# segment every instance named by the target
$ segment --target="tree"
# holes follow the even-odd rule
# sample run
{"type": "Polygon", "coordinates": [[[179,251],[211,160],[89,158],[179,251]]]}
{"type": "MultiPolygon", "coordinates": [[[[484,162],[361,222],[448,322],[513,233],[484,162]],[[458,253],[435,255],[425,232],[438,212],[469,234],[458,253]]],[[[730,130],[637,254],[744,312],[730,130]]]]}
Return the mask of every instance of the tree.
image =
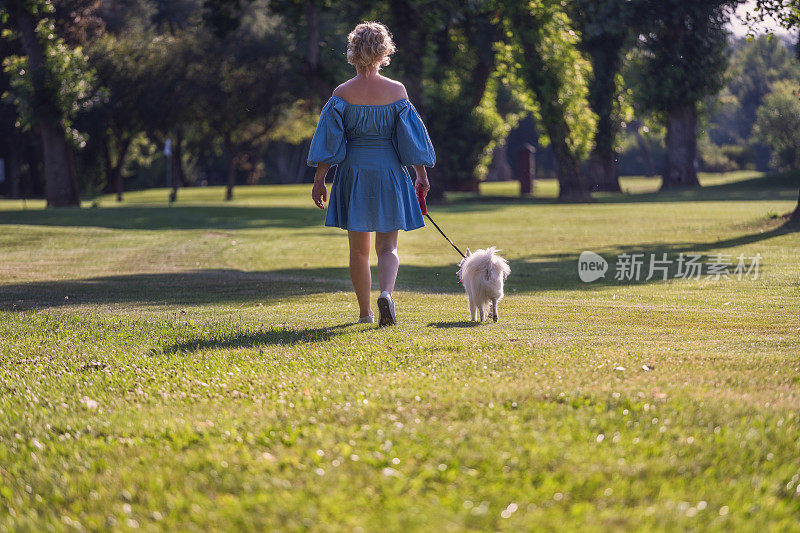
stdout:
{"type": "MultiPolygon", "coordinates": [[[[747,13],[745,19],[749,23],[750,29],[750,35],[754,34],[754,27],[756,23],[772,19],[776,21],[784,28],[791,31],[800,27],[800,3],[796,0],[756,0],[756,4],[755,9],[747,13]]],[[[798,54],[800,58],[800,50],[798,54]]]]}
{"type": "MultiPolygon", "coordinates": [[[[20,197],[23,159],[21,153],[28,143],[25,134],[16,125],[18,118],[15,105],[8,100],[0,98],[0,159],[4,159],[6,175],[5,192],[8,197],[15,198],[20,197]]],[[[14,43],[7,40],[0,39],[0,58],[8,57],[17,53],[14,49],[14,43]]],[[[8,74],[0,68],[0,96],[10,90],[10,80],[8,74]]]]}
{"type": "Polygon", "coordinates": [[[53,17],[55,25],[55,33],[60,37],[70,46],[80,46],[88,44],[97,38],[104,32],[105,26],[103,21],[97,12],[103,0],[53,0],[53,17]]]}
{"type": "MultiPolygon", "coordinates": [[[[292,41],[291,49],[299,66],[299,73],[306,79],[306,83],[298,87],[299,95],[318,105],[328,99],[333,89],[344,77],[352,72],[351,67],[346,62],[345,48],[346,44],[344,37],[356,23],[368,18],[375,18],[370,15],[371,3],[365,0],[270,0],[269,7],[272,12],[283,17],[285,30],[292,41]]],[[[417,28],[408,28],[408,32],[413,33],[417,28]]]]}
{"type": "Polygon", "coordinates": [[[445,189],[477,191],[487,149],[500,134],[498,130],[499,119],[489,98],[485,98],[489,81],[495,70],[496,56],[494,44],[500,38],[499,27],[492,0],[461,1],[457,0],[392,0],[364,14],[382,21],[391,29],[398,49],[386,74],[401,80],[406,87],[410,99],[424,118],[437,151],[437,166],[429,171],[432,187],[428,197],[432,201],[443,200],[445,189]],[[437,114],[434,121],[431,115],[432,109],[437,114]]]}
{"type": "Polygon", "coordinates": [[[800,93],[797,89],[797,85],[786,81],[782,81],[774,84],[772,92],[766,96],[762,105],[757,109],[754,135],[758,140],[772,149],[773,153],[773,164],[778,168],[784,170],[800,170],[800,93]]]}
{"type": "Polygon", "coordinates": [[[196,122],[203,112],[195,98],[196,88],[189,75],[191,69],[205,61],[203,51],[198,48],[196,37],[192,31],[176,28],[175,32],[146,37],[140,41],[140,48],[131,51],[131,61],[137,69],[138,112],[145,118],[144,124],[147,137],[159,148],[164,147],[171,140],[172,155],[169,159],[172,190],[169,197],[171,202],[176,201],[178,188],[190,184],[184,168],[184,140],[186,128],[196,122]]]}
{"type": "MultiPolygon", "coordinates": [[[[747,15],[752,27],[752,23],[758,20],[762,21],[766,18],[772,18],[776,20],[786,29],[790,31],[796,31],[800,26],[800,3],[796,0],[757,0],[757,10],[754,15],[747,15]]],[[[789,216],[789,221],[795,224],[800,224],[800,191],[798,194],[798,203],[795,209],[789,216]]],[[[799,35],[795,50],[796,56],[800,62],[800,37],[799,35]]]]}
{"type": "Polygon", "coordinates": [[[131,145],[136,136],[147,130],[151,118],[148,114],[158,111],[152,108],[153,103],[148,101],[150,85],[147,69],[148,63],[142,60],[147,56],[141,53],[148,48],[148,44],[135,34],[123,37],[107,36],[96,43],[89,49],[90,59],[96,70],[101,93],[102,104],[97,106],[89,121],[96,126],[93,132],[96,142],[102,144],[102,156],[106,179],[106,191],[115,193],[118,201],[122,201],[123,189],[123,172],[131,145]]]}
{"type": "Polygon", "coordinates": [[[5,69],[11,76],[12,96],[19,113],[23,127],[35,129],[40,137],[43,150],[47,205],[51,207],[79,205],[79,195],[72,150],[68,138],[75,133],[70,130],[70,121],[90,91],[93,80],[92,75],[80,48],[70,48],[55,33],[52,4],[44,0],[7,0],[0,11],[0,19],[20,41],[24,56],[13,56],[5,60],[5,69]]]}
{"type": "Polygon", "coordinates": [[[224,40],[213,36],[199,39],[197,46],[202,52],[203,60],[191,68],[189,74],[190,83],[195,95],[195,104],[204,112],[197,119],[221,139],[227,162],[226,189],[226,200],[232,200],[238,160],[255,143],[268,137],[283,116],[292,101],[291,89],[296,85],[292,79],[287,55],[283,52],[288,47],[278,31],[253,31],[249,28],[241,28],[234,38],[224,40]]]}
{"type": "Polygon", "coordinates": [[[580,46],[591,62],[592,70],[589,86],[589,104],[598,117],[594,140],[594,147],[589,158],[589,176],[593,190],[619,192],[618,167],[618,155],[615,150],[616,141],[621,129],[621,92],[620,73],[624,51],[629,47],[635,34],[633,28],[638,25],[635,20],[639,2],[621,2],[617,0],[574,0],[570,5],[570,14],[580,32],[580,46]]]}
{"type": "Polygon", "coordinates": [[[429,199],[442,199],[445,188],[476,191],[491,146],[502,136],[505,126],[495,106],[492,79],[496,72],[496,43],[503,38],[495,0],[462,1],[458,0],[393,0],[379,4],[358,0],[274,0],[269,6],[286,18],[288,31],[293,36],[301,73],[309,82],[300,86],[300,94],[316,104],[328,97],[331,89],[345,77],[352,74],[352,68],[343,61],[345,41],[342,37],[358,22],[365,19],[379,19],[394,31],[394,38],[399,51],[386,71],[387,75],[399,79],[405,84],[411,100],[425,119],[439,156],[438,166],[430,171],[432,186],[429,199]],[[435,120],[429,115],[435,111],[435,120]]]}
{"type": "Polygon", "coordinates": [[[730,102],[718,117],[712,117],[713,122],[723,122],[719,131],[712,131],[712,136],[719,138],[721,143],[744,143],[750,141],[753,126],[755,122],[757,109],[761,106],[765,97],[770,93],[775,82],[790,79],[800,83],[800,62],[796,61],[790,49],[781,40],[762,35],[746,42],[739,43],[730,60],[730,66],[725,94],[735,99],[736,113],[730,112],[730,102]]]}
{"type": "Polygon", "coordinates": [[[226,37],[231,33],[240,27],[243,11],[243,7],[254,0],[203,0],[203,18],[206,23],[212,30],[215,36],[221,39],[226,37]]]}
{"type": "MultiPolygon", "coordinates": [[[[494,95],[487,90],[496,71],[497,54],[494,46],[501,38],[501,25],[491,2],[481,1],[472,3],[440,2],[437,11],[424,9],[426,5],[418,5],[414,8],[423,14],[424,25],[429,27],[419,32],[429,32],[432,49],[425,50],[426,40],[404,43],[412,48],[401,52],[404,79],[410,80],[409,94],[421,93],[416,101],[428,120],[427,126],[437,147],[438,166],[432,173],[433,180],[447,190],[478,191],[479,182],[486,166],[484,159],[492,145],[503,134],[502,121],[497,113],[494,95]],[[421,61],[416,54],[427,53],[432,62],[421,61]]],[[[404,3],[395,1],[392,5],[394,17],[399,17],[404,3]]],[[[441,193],[436,189],[434,196],[441,193]]],[[[407,34],[403,39],[410,40],[407,34]]]]}
{"type": "Polygon", "coordinates": [[[176,201],[179,187],[191,183],[184,169],[184,142],[186,129],[197,116],[198,108],[192,105],[191,95],[193,88],[187,74],[190,66],[203,62],[202,52],[194,46],[198,28],[202,29],[201,23],[203,14],[201,0],[150,0],[152,12],[147,27],[156,34],[148,46],[149,55],[147,59],[148,100],[155,109],[148,124],[147,135],[157,145],[164,148],[169,141],[172,155],[167,159],[170,166],[171,184],[170,203],[176,201]]]}
{"type": "Polygon", "coordinates": [[[441,40],[446,39],[449,32],[451,19],[450,5],[446,2],[427,5],[413,0],[391,0],[388,4],[388,11],[385,15],[389,27],[395,29],[394,38],[400,52],[393,60],[394,65],[402,74],[410,99],[424,113],[425,103],[423,82],[425,78],[424,65],[421,59],[427,56],[431,30],[438,27],[440,33],[436,43],[442,53],[446,53],[441,40]],[[403,27],[403,31],[396,30],[403,27]]]}
{"type": "Polygon", "coordinates": [[[722,89],[727,61],[727,32],[725,25],[728,19],[728,8],[736,2],[732,0],[650,0],[641,14],[642,20],[648,21],[648,29],[640,36],[639,73],[635,92],[644,108],[659,115],[667,129],[666,139],[667,161],[661,189],[699,186],[696,169],[697,151],[697,122],[698,102],[722,89]]]}
{"type": "Polygon", "coordinates": [[[518,0],[504,3],[507,29],[513,36],[507,51],[507,59],[512,65],[511,71],[521,79],[532,95],[557,163],[560,201],[578,202],[589,201],[591,196],[579,162],[587,154],[590,144],[590,137],[594,127],[594,116],[587,112],[587,82],[589,67],[577,48],[577,38],[567,15],[558,0],[518,0]]]}

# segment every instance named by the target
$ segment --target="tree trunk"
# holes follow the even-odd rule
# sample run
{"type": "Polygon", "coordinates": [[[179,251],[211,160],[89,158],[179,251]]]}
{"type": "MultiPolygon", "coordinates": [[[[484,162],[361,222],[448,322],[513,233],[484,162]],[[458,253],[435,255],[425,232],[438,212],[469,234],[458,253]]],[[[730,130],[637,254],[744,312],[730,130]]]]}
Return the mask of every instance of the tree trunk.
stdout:
{"type": "Polygon", "coordinates": [[[319,67],[319,47],[320,43],[319,28],[319,11],[313,0],[307,0],[305,6],[305,15],[308,34],[306,59],[310,72],[315,73],[319,67]]]}
{"type": "Polygon", "coordinates": [[[127,138],[123,138],[120,142],[120,147],[116,162],[112,168],[112,174],[108,178],[114,182],[114,189],[116,193],[118,202],[122,202],[123,198],[123,181],[122,174],[131,142],[131,139],[127,138]]]}
{"type": "Polygon", "coordinates": [[[796,41],[794,49],[795,53],[795,57],[798,62],[800,62],[800,28],[798,28],[797,38],[796,41]]]}
{"type": "Polygon", "coordinates": [[[266,165],[271,171],[268,177],[275,176],[281,184],[291,184],[304,183],[308,175],[308,167],[306,163],[310,140],[306,140],[297,145],[286,142],[276,141],[270,142],[267,150],[266,165]]]}
{"type": "Polygon", "coordinates": [[[618,161],[618,154],[612,149],[609,151],[596,147],[590,154],[588,168],[592,191],[617,192],[622,192],[619,184],[618,161]]]}
{"type": "Polygon", "coordinates": [[[182,146],[184,137],[184,133],[182,127],[176,129],[176,138],[173,147],[176,174],[180,185],[185,187],[190,185],[187,177],[183,163],[182,150],[182,146]]]}
{"type": "Polygon", "coordinates": [[[20,184],[20,165],[21,163],[19,158],[15,152],[11,152],[9,156],[7,168],[8,169],[9,189],[9,197],[15,199],[20,198],[21,189],[20,184]]]}
{"type": "Polygon", "coordinates": [[[630,126],[633,130],[639,148],[642,153],[645,160],[646,170],[646,177],[652,177],[656,175],[656,171],[651,152],[644,138],[641,133],[642,124],[638,121],[631,121],[630,126]]]}
{"type": "Polygon", "coordinates": [[[28,59],[28,64],[33,82],[34,101],[40,106],[33,111],[37,114],[36,126],[41,137],[45,175],[45,193],[48,207],[80,206],[77,182],[71,158],[71,150],[66,139],[66,134],[59,120],[61,114],[51,88],[46,83],[48,76],[44,50],[36,34],[37,22],[20,3],[7,3],[7,11],[20,36],[22,46],[28,59]]]}
{"type": "MultiPolygon", "coordinates": [[[[559,186],[559,202],[591,202],[591,195],[578,160],[569,145],[570,129],[565,119],[565,114],[562,104],[557,96],[561,82],[548,66],[546,58],[539,47],[547,46],[537,38],[523,38],[520,43],[525,62],[526,83],[533,92],[541,109],[542,122],[548,135],[557,165],[559,186]]],[[[514,27],[524,36],[526,29],[531,22],[529,9],[512,8],[511,15],[514,27]]]]}
{"type": "Polygon", "coordinates": [[[111,194],[113,191],[113,182],[112,178],[113,172],[113,165],[111,156],[110,137],[105,134],[103,141],[103,147],[102,154],[106,180],[106,184],[104,190],[104,194],[111,194]]]}
{"type": "Polygon", "coordinates": [[[233,191],[235,184],[236,169],[235,160],[234,147],[230,135],[226,134],[224,140],[224,144],[227,157],[227,174],[226,201],[229,201],[233,199],[233,191]]]}
{"type": "Polygon", "coordinates": [[[42,164],[41,157],[38,152],[34,154],[30,153],[26,154],[29,179],[24,182],[23,193],[22,192],[24,198],[29,198],[35,196],[43,196],[45,191],[45,182],[42,176],[41,170],[42,164]]]}
{"type": "Polygon", "coordinates": [[[410,99],[419,111],[424,115],[423,87],[423,67],[421,59],[425,54],[428,38],[427,26],[417,7],[407,0],[391,0],[389,7],[390,18],[392,27],[404,30],[394,32],[394,39],[397,44],[398,49],[404,52],[394,57],[404,75],[404,80],[410,99]]]}
{"type": "Polygon", "coordinates": [[[791,215],[790,214],[789,221],[792,223],[800,224],[800,191],[798,194],[798,203],[795,209],[791,215]]]}
{"type": "Polygon", "coordinates": [[[569,138],[564,132],[568,126],[559,119],[556,123],[547,125],[547,129],[551,142],[558,169],[559,193],[558,200],[562,202],[588,202],[592,200],[579,163],[570,150],[565,139],[569,138]]]}
{"type": "Polygon", "coordinates": [[[173,143],[173,148],[172,155],[168,159],[168,163],[170,166],[171,190],[169,197],[169,202],[173,203],[177,201],[178,190],[180,186],[180,177],[179,179],[180,166],[173,143]]]}
{"type": "Polygon", "coordinates": [[[499,31],[497,25],[492,22],[493,13],[480,13],[468,23],[464,25],[469,46],[476,50],[477,62],[474,66],[469,77],[471,82],[472,88],[471,94],[468,94],[470,107],[475,108],[479,105],[485,94],[488,81],[495,70],[496,56],[494,44],[497,40],[499,31]]]}
{"type": "Polygon", "coordinates": [[[178,190],[181,185],[186,186],[187,184],[183,166],[182,155],[182,149],[183,133],[182,128],[177,128],[176,132],[175,140],[172,144],[172,154],[170,159],[171,167],[171,171],[172,189],[170,195],[170,203],[177,201],[178,190]]]}
{"type": "Polygon", "coordinates": [[[77,183],[74,173],[70,150],[67,144],[63,130],[60,126],[54,126],[48,121],[39,121],[39,127],[44,155],[45,185],[45,195],[48,207],[80,206],[77,183]]]}
{"type": "Polygon", "coordinates": [[[598,117],[594,139],[595,147],[589,158],[589,175],[592,191],[621,192],[618,177],[618,155],[613,148],[620,128],[619,120],[614,113],[617,97],[616,73],[621,69],[620,51],[625,40],[617,40],[613,46],[595,46],[590,50],[594,76],[590,88],[590,104],[598,117]]]}
{"type": "Polygon", "coordinates": [[[537,87],[533,89],[542,108],[549,108],[542,116],[551,118],[543,122],[548,135],[556,162],[558,174],[559,188],[558,200],[562,202],[591,202],[591,195],[579,162],[571,150],[567,141],[570,135],[569,127],[565,120],[561,109],[553,109],[557,104],[546,99],[546,95],[537,87]]]}
{"type": "Polygon", "coordinates": [[[667,189],[691,187],[699,187],[699,182],[696,169],[697,149],[697,119],[696,104],[686,104],[670,110],[667,117],[666,149],[667,153],[666,170],[662,184],[662,190],[667,189]]]}

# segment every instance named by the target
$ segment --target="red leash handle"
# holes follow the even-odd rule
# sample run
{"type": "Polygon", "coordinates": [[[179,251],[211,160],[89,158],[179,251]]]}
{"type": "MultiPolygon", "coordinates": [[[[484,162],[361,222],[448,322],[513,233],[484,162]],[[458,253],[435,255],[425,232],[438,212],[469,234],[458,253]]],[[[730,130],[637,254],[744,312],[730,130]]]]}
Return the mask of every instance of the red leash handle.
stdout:
{"type": "Polygon", "coordinates": [[[416,193],[417,193],[417,197],[421,211],[423,215],[427,215],[427,207],[424,193],[423,192],[423,187],[421,183],[417,188],[416,193]]]}

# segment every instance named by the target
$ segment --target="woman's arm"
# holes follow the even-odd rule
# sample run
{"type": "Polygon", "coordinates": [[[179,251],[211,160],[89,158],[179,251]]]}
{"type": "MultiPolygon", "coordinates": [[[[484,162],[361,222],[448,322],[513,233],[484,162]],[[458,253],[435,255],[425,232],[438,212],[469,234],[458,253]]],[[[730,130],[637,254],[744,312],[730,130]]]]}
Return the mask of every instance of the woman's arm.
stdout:
{"type": "Polygon", "coordinates": [[[319,208],[324,209],[327,198],[327,188],[325,184],[325,179],[330,167],[328,164],[320,163],[317,168],[314,179],[314,184],[312,190],[312,198],[314,202],[319,208]]]}
{"type": "Polygon", "coordinates": [[[426,197],[428,192],[430,188],[429,181],[427,175],[427,170],[425,166],[421,165],[413,165],[416,174],[415,187],[415,192],[422,188],[423,197],[426,197]]]}

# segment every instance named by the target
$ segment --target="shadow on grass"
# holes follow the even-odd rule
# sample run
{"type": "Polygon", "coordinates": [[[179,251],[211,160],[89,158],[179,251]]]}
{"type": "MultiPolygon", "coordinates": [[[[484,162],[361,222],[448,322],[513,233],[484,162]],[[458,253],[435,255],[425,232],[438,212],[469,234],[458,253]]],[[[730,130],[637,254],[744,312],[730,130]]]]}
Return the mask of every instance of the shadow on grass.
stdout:
{"type": "MultiPolygon", "coordinates": [[[[0,310],[17,311],[79,305],[163,305],[174,306],[223,305],[253,305],[288,298],[325,293],[337,290],[351,291],[348,269],[343,266],[313,269],[288,269],[258,272],[248,272],[230,269],[110,276],[86,279],[34,282],[0,285],[0,310]]],[[[795,232],[798,227],[784,224],[775,228],[708,243],[693,243],[689,242],[644,244],[592,250],[610,262],[606,277],[591,283],[582,283],[578,277],[577,261],[580,251],[560,254],[535,254],[510,261],[512,272],[506,286],[506,293],[528,293],[545,290],[592,290],[605,286],[617,286],[613,256],[620,253],[643,253],[642,280],[633,284],[657,283],[663,281],[659,275],[645,282],[650,254],[660,259],[663,253],[674,263],[679,254],[722,254],[728,249],[761,242],[795,232]]],[[[457,284],[455,263],[429,266],[401,265],[397,283],[400,289],[446,294],[463,294],[463,287],[457,284]]],[[[764,257],[761,272],[769,268],[769,257],[764,257]]],[[[677,265],[673,264],[669,274],[674,277],[677,265]]],[[[450,327],[469,327],[465,325],[454,325],[450,327]]]]}
{"type": "MultiPolygon", "coordinates": [[[[775,228],[712,242],[700,243],[685,242],[664,244],[659,243],[616,246],[611,249],[589,249],[608,260],[608,270],[605,277],[590,283],[582,283],[578,277],[578,261],[579,253],[533,255],[511,262],[512,276],[527,278],[523,285],[535,284],[539,290],[590,290],[604,286],[639,285],[664,282],[661,276],[657,274],[652,280],[646,280],[651,254],[657,262],[666,254],[671,263],[668,272],[668,280],[677,276],[677,260],[680,254],[702,255],[700,262],[706,263],[719,254],[728,255],[727,260],[733,263],[732,270],[738,262],[738,256],[725,251],[742,246],[754,244],[797,232],[798,228],[786,222],[775,228]],[[622,282],[615,280],[615,264],[616,256],[623,253],[630,254],[642,254],[641,276],[640,281],[628,281],[622,282]]],[[[759,268],[762,275],[769,266],[770,257],[763,257],[759,268]]],[[[753,261],[748,253],[744,259],[748,265],[753,261]]],[[[707,267],[703,267],[703,276],[705,276],[707,267]]]]}
{"type": "Polygon", "coordinates": [[[152,207],[122,207],[81,209],[69,208],[38,210],[28,210],[0,211],[0,225],[9,224],[51,226],[96,227],[112,229],[145,230],[158,230],[171,229],[184,230],[201,229],[216,230],[276,227],[295,228],[302,228],[322,225],[323,216],[316,207],[248,207],[226,206],[175,206],[171,207],[156,206],[152,207]]]}
{"type": "MultiPolygon", "coordinates": [[[[272,272],[247,272],[230,269],[218,270],[200,270],[181,272],[109,276],[86,279],[21,283],[9,285],[0,285],[0,310],[23,311],[33,309],[83,305],[114,305],[121,304],[190,306],[209,304],[249,304],[266,303],[294,296],[314,294],[349,286],[329,276],[324,279],[314,277],[313,272],[302,276],[303,271],[291,270],[272,272]]],[[[346,269],[331,269],[343,271],[346,276],[346,269]]]]}
{"type": "Polygon", "coordinates": [[[427,327],[439,328],[440,329],[463,328],[470,328],[479,326],[480,322],[471,321],[467,321],[448,321],[434,322],[427,324],[427,327]]]}
{"type": "Polygon", "coordinates": [[[635,194],[599,194],[600,201],[604,203],[631,203],[644,202],[648,203],[665,202],[702,202],[788,200],[796,200],[798,188],[800,184],[800,173],[784,173],[757,177],[726,183],[696,188],[681,189],[635,194]]]}
{"type": "MultiPolygon", "coordinates": [[[[303,268],[255,272],[228,269],[108,276],[84,279],[27,282],[0,285],[0,311],[18,311],[87,305],[189,306],[212,305],[247,305],[268,304],[282,299],[326,293],[338,290],[352,291],[348,268],[343,267],[303,268]]],[[[455,266],[450,264],[441,266],[402,265],[398,279],[398,286],[405,289],[442,293],[461,293],[464,289],[456,283],[455,266]]]]}
{"type": "Polygon", "coordinates": [[[162,351],[167,354],[182,353],[191,353],[201,350],[250,348],[273,345],[289,345],[301,343],[324,342],[344,333],[353,323],[348,323],[329,327],[296,329],[290,328],[274,328],[253,333],[244,333],[218,338],[195,339],[167,346],[162,351]]]}

